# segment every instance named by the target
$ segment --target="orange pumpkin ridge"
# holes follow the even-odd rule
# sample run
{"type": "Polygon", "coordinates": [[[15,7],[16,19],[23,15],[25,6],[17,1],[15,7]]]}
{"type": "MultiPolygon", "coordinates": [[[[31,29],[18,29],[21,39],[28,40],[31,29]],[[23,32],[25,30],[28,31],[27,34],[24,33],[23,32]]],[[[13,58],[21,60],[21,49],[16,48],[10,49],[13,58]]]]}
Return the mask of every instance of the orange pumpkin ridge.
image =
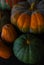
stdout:
{"type": "Polygon", "coordinates": [[[36,13],[36,17],[38,22],[38,31],[41,31],[42,27],[43,29],[44,23],[42,14],[38,13],[36,13]]]}
{"type": "Polygon", "coordinates": [[[44,21],[43,22],[43,17],[40,13],[36,13],[36,16],[38,21],[38,25],[43,25],[44,21]]]}
{"type": "Polygon", "coordinates": [[[34,12],[31,16],[31,20],[30,29],[34,29],[34,30],[38,29],[38,27],[37,29],[38,25],[35,13],[34,12]]]}
{"type": "Polygon", "coordinates": [[[31,29],[36,32],[40,32],[44,27],[42,26],[44,26],[44,22],[43,17],[41,14],[42,13],[36,12],[32,14],[31,18],[31,22],[30,29],[31,29]]]}
{"type": "Polygon", "coordinates": [[[27,14],[24,13],[20,15],[18,19],[17,24],[18,28],[23,31],[24,29],[24,31],[29,30],[30,27],[31,17],[27,14]]]}

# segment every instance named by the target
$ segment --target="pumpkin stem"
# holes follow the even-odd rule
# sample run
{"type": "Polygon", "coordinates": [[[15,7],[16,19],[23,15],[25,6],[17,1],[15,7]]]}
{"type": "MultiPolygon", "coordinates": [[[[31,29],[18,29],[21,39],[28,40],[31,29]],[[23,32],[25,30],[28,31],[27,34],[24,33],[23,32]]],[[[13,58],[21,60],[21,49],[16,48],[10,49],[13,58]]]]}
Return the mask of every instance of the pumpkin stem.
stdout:
{"type": "Polygon", "coordinates": [[[30,44],[30,42],[31,41],[27,40],[27,44],[30,44]]]}
{"type": "Polygon", "coordinates": [[[36,10],[35,4],[36,6],[37,2],[38,4],[40,0],[35,0],[37,1],[33,2],[32,3],[30,6],[29,10],[32,10],[30,11],[35,10],[36,10]]]}
{"type": "Polygon", "coordinates": [[[30,10],[33,10],[35,6],[35,2],[34,1],[31,5],[30,10]]]}

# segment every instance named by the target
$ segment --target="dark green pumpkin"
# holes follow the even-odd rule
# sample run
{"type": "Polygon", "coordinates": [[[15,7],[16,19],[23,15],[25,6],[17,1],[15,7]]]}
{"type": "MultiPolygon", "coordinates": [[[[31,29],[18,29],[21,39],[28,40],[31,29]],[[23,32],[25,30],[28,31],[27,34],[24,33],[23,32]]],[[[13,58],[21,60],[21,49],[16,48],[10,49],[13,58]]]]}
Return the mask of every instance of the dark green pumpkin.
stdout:
{"type": "Polygon", "coordinates": [[[8,24],[10,21],[9,16],[10,18],[9,10],[5,11],[7,10],[0,10],[0,32],[1,32],[3,25],[8,24]],[[8,16],[8,14],[9,14],[9,15],[8,16]]]}
{"type": "Polygon", "coordinates": [[[26,35],[23,35],[16,39],[15,43],[14,41],[13,49],[14,55],[21,61],[25,63],[28,63],[33,64],[37,63],[41,60],[43,47],[42,42],[39,38],[35,36],[30,34],[31,35],[24,34],[26,35]]]}

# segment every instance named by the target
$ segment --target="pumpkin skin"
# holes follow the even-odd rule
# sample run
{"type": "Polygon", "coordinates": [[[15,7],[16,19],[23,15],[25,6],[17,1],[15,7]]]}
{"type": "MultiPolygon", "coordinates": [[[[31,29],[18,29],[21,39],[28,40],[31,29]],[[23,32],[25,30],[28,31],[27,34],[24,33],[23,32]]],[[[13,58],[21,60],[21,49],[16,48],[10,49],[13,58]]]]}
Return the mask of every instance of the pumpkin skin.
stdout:
{"type": "Polygon", "coordinates": [[[2,29],[1,38],[6,41],[11,43],[16,39],[17,35],[16,31],[12,25],[11,24],[7,24],[3,26],[2,29]]]}
{"type": "Polygon", "coordinates": [[[0,57],[4,59],[6,59],[10,58],[12,54],[10,48],[3,44],[2,40],[0,40],[0,57]]]}
{"type": "MultiPolygon", "coordinates": [[[[16,4],[16,7],[13,8],[12,10],[12,12],[14,12],[15,14],[11,15],[11,22],[12,24],[17,25],[18,28],[19,28],[19,30],[21,30],[23,33],[26,33],[30,31],[31,33],[41,33],[44,32],[43,29],[44,29],[44,20],[43,20],[43,16],[42,13],[38,10],[37,5],[40,3],[36,4],[36,6],[32,3],[31,9],[30,8],[29,2],[28,5],[25,4],[25,6],[23,5],[24,3],[21,3],[21,4],[16,4]],[[23,18],[24,16],[22,16],[22,14],[26,14],[29,15],[29,17],[31,16],[31,20],[33,17],[32,15],[34,15],[34,12],[35,12],[35,14],[37,14],[37,18],[36,19],[38,19],[38,17],[40,17],[39,19],[41,19],[41,21],[39,20],[39,22],[32,23],[34,20],[32,20],[31,21],[29,20],[29,22],[30,24],[28,24],[28,22],[27,22],[27,24],[25,24],[25,20],[26,18],[24,19],[24,24],[22,22],[23,21],[23,18]],[[34,30],[34,28],[33,29],[31,28],[33,24],[34,25],[40,23],[40,25],[36,25],[34,30]],[[24,25],[27,25],[28,24],[29,26],[25,26],[24,30],[22,24],[24,25]],[[19,24],[22,23],[21,25],[19,24]],[[17,5],[19,5],[18,7],[17,5]],[[33,8],[35,6],[35,8],[33,8]],[[41,25],[42,22],[42,25],[41,25]],[[21,26],[22,26],[22,29],[21,26]],[[18,11],[16,12],[16,11],[18,11]],[[17,13],[18,12],[18,14],[17,13]],[[37,8],[37,9],[36,8],[37,8]],[[22,16],[22,17],[21,16],[22,16]],[[21,19],[20,18],[21,18],[21,19]],[[36,30],[35,30],[36,29],[36,30]]],[[[34,19],[35,19],[35,16],[34,19]]],[[[42,9],[42,8],[41,8],[42,9]]],[[[30,19],[30,18],[29,18],[30,19]]],[[[27,20],[28,21],[28,20],[27,20]]],[[[36,20],[35,21],[36,21],[36,20]]],[[[37,20],[38,21],[38,20],[37,20]]]]}
{"type": "Polygon", "coordinates": [[[26,0],[30,3],[28,4],[31,4],[37,0],[26,0]]]}
{"type": "Polygon", "coordinates": [[[11,23],[10,22],[10,10],[8,9],[4,9],[4,11],[1,7],[0,12],[0,33],[2,30],[3,25],[11,23]]]}
{"type": "Polygon", "coordinates": [[[43,51],[42,53],[43,48],[42,41],[37,37],[31,34],[29,35],[25,34],[16,39],[15,43],[14,41],[13,50],[14,54],[17,58],[19,60],[25,63],[27,63],[34,64],[39,62],[42,57],[42,55],[43,51]]]}
{"type": "Polygon", "coordinates": [[[0,33],[2,30],[3,25],[8,24],[10,20],[9,21],[9,16],[6,11],[6,14],[5,12],[1,10],[0,13],[0,33]]]}
{"type": "Polygon", "coordinates": [[[37,7],[39,11],[43,16],[44,14],[44,1],[40,1],[38,5],[37,3],[37,7]]]}
{"type": "Polygon", "coordinates": [[[19,3],[13,6],[11,13],[11,22],[13,25],[17,25],[17,20],[19,16],[22,12],[25,12],[26,8],[27,10],[28,4],[27,2],[19,2],[19,3]],[[24,7],[23,8],[23,6],[24,6],[24,7]],[[25,8],[25,6],[26,6],[26,7],[25,8]]]}
{"type": "Polygon", "coordinates": [[[4,9],[2,10],[7,9],[11,10],[10,9],[10,6],[7,4],[5,0],[0,0],[0,9],[4,9]]]}
{"type": "Polygon", "coordinates": [[[29,30],[32,34],[32,32],[35,33],[40,33],[44,32],[44,20],[42,15],[38,12],[34,12],[31,16],[31,17],[27,14],[24,13],[19,16],[17,23],[18,28],[23,32],[29,32],[29,30]],[[35,17],[36,17],[36,18],[35,19],[35,17]]]}
{"type": "Polygon", "coordinates": [[[6,0],[6,4],[7,2],[8,4],[12,9],[13,5],[14,5],[18,3],[18,2],[27,1],[25,0],[6,0]]]}
{"type": "Polygon", "coordinates": [[[30,5],[35,2],[40,2],[42,0],[26,0],[28,1],[30,5]]]}
{"type": "Polygon", "coordinates": [[[24,32],[29,32],[30,28],[30,25],[31,17],[27,14],[24,13],[20,15],[17,22],[17,25],[20,30],[24,32]]]}
{"type": "Polygon", "coordinates": [[[42,32],[40,33],[44,32],[44,21],[43,17],[40,13],[36,12],[34,12],[31,16],[31,21],[30,28],[30,32],[36,32],[34,33],[40,32],[38,33],[42,32]]]}

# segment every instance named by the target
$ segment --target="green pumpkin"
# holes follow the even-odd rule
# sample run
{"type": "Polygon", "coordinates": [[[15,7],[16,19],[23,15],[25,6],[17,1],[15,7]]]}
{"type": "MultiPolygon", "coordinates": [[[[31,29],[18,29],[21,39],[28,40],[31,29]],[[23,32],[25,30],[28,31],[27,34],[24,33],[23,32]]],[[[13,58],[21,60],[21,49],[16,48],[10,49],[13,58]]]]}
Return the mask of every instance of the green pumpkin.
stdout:
{"type": "Polygon", "coordinates": [[[42,41],[37,37],[31,34],[30,35],[24,34],[26,35],[23,35],[16,39],[15,43],[14,41],[13,49],[14,55],[21,61],[25,63],[33,64],[37,63],[41,60],[42,56],[42,52],[43,48],[42,41]]]}
{"type": "Polygon", "coordinates": [[[1,32],[3,25],[8,24],[10,21],[9,16],[6,10],[5,12],[2,10],[0,10],[0,32],[1,32]]]}
{"type": "Polygon", "coordinates": [[[10,9],[10,6],[7,4],[5,0],[0,0],[0,9],[4,9],[2,10],[6,9],[10,9]]]}

